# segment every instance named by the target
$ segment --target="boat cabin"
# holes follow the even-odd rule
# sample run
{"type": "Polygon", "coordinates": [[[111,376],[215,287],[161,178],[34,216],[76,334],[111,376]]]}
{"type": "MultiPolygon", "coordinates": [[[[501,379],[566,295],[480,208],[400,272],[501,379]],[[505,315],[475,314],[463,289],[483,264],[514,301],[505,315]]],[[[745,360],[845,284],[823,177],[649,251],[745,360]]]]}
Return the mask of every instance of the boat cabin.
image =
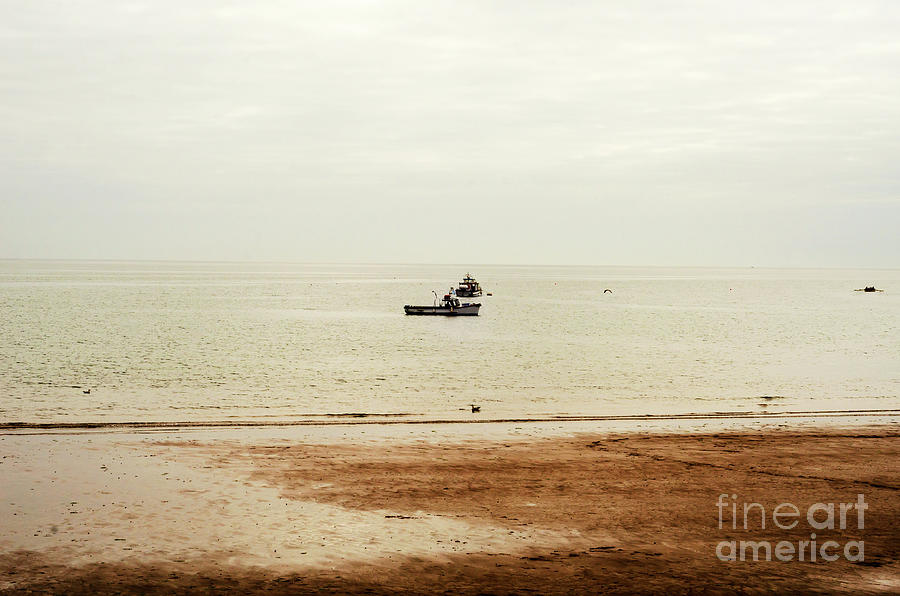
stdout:
{"type": "Polygon", "coordinates": [[[457,296],[470,297],[481,296],[482,292],[480,285],[468,272],[460,284],[456,291],[457,296]]]}

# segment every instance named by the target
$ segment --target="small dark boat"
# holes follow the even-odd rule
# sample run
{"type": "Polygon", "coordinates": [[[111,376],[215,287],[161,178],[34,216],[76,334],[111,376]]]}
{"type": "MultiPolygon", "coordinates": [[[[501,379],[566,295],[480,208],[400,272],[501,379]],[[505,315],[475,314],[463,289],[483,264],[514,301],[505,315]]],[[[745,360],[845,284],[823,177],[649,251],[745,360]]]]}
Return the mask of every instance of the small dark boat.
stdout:
{"type": "Polygon", "coordinates": [[[468,272],[456,290],[456,295],[460,297],[477,297],[482,296],[482,289],[480,285],[468,272]]]}
{"type": "Polygon", "coordinates": [[[439,303],[435,299],[435,304],[428,306],[424,306],[404,305],[405,315],[431,315],[454,316],[477,316],[481,305],[480,303],[460,303],[459,299],[452,296],[446,293],[439,303]]]}
{"type": "Polygon", "coordinates": [[[868,293],[873,292],[881,292],[885,291],[882,289],[878,289],[873,286],[866,286],[866,287],[859,289],[854,290],[856,291],[860,291],[868,293]]]}

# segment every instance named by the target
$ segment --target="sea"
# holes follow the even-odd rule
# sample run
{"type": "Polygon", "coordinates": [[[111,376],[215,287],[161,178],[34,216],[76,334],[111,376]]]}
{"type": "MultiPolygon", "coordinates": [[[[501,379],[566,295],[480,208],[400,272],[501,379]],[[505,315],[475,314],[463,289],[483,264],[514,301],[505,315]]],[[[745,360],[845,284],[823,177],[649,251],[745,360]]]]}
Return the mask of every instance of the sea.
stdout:
{"type": "Polygon", "coordinates": [[[42,423],[259,421],[274,422],[339,417],[407,417],[414,420],[451,420],[678,414],[874,411],[900,409],[900,270],[543,266],[165,262],[0,260],[0,423],[42,423]],[[431,304],[469,272],[492,294],[469,300],[483,304],[478,317],[405,317],[404,304],[431,304]],[[871,293],[854,291],[872,284],[886,291],[871,293]]]}

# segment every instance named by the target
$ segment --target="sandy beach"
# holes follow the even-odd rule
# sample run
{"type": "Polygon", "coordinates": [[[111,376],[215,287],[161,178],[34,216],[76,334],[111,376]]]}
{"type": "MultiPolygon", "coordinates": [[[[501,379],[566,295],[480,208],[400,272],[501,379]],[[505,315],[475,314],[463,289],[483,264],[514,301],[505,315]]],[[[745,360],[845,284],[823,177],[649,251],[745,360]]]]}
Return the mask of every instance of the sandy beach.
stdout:
{"type": "Polygon", "coordinates": [[[896,593],[900,588],[900,429],[892,423],[849,427],[763,424],[728,429],[598,428],[578,426],[481,425],[477,432],[448,425],[379,428],[349,427],[220,432],[8,432],[0,436],[2,531],[0,535],[0,593],[169,593],[190,591],[292,593],[524,593],[745,592],[896,593]],[[808,542],[813,532],[818,548],[829,540],[835,560],[719,560],[716,546],[725,541],[808,542]],[[862,528],[856,508],[847,510],[845,529],[812,529],[804,513],[814,504],[858,503],[861,494],[865,504],[862,528]],[[796,527],[782,530],[773,523],[772,510],[783,502],[801,510],[796,527]],[[760,526],[759,507],[750,511],[748,529],[743,529],[742,504],[759,503],[767,514],[766,528],[760,526]],[[845,556],[846,544],[865,543],[861,561],[845,556]]]}

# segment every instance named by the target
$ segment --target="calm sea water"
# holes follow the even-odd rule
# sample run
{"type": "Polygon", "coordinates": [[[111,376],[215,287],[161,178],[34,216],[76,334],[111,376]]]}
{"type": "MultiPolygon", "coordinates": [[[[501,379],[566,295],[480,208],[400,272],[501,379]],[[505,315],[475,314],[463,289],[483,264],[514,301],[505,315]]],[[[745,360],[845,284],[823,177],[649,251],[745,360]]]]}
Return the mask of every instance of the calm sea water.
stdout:
{"type": "Polygon", "coordinates": [[[900,270],[806,270],[568,267],[0,261],[0,421],[48,422],[294,419],[318,413],[406,413],[429,418],[473,417],[466,405],[481,404],[483,417],[899,408],[900,400],[900,270]],[[482,315],[476,318],[406,317],[403,304],[427,304],[470,271],[493,296],[482,296],[482,315]],[[853,289],[874,283],[888,291],[866,295],[853,289]]]}

